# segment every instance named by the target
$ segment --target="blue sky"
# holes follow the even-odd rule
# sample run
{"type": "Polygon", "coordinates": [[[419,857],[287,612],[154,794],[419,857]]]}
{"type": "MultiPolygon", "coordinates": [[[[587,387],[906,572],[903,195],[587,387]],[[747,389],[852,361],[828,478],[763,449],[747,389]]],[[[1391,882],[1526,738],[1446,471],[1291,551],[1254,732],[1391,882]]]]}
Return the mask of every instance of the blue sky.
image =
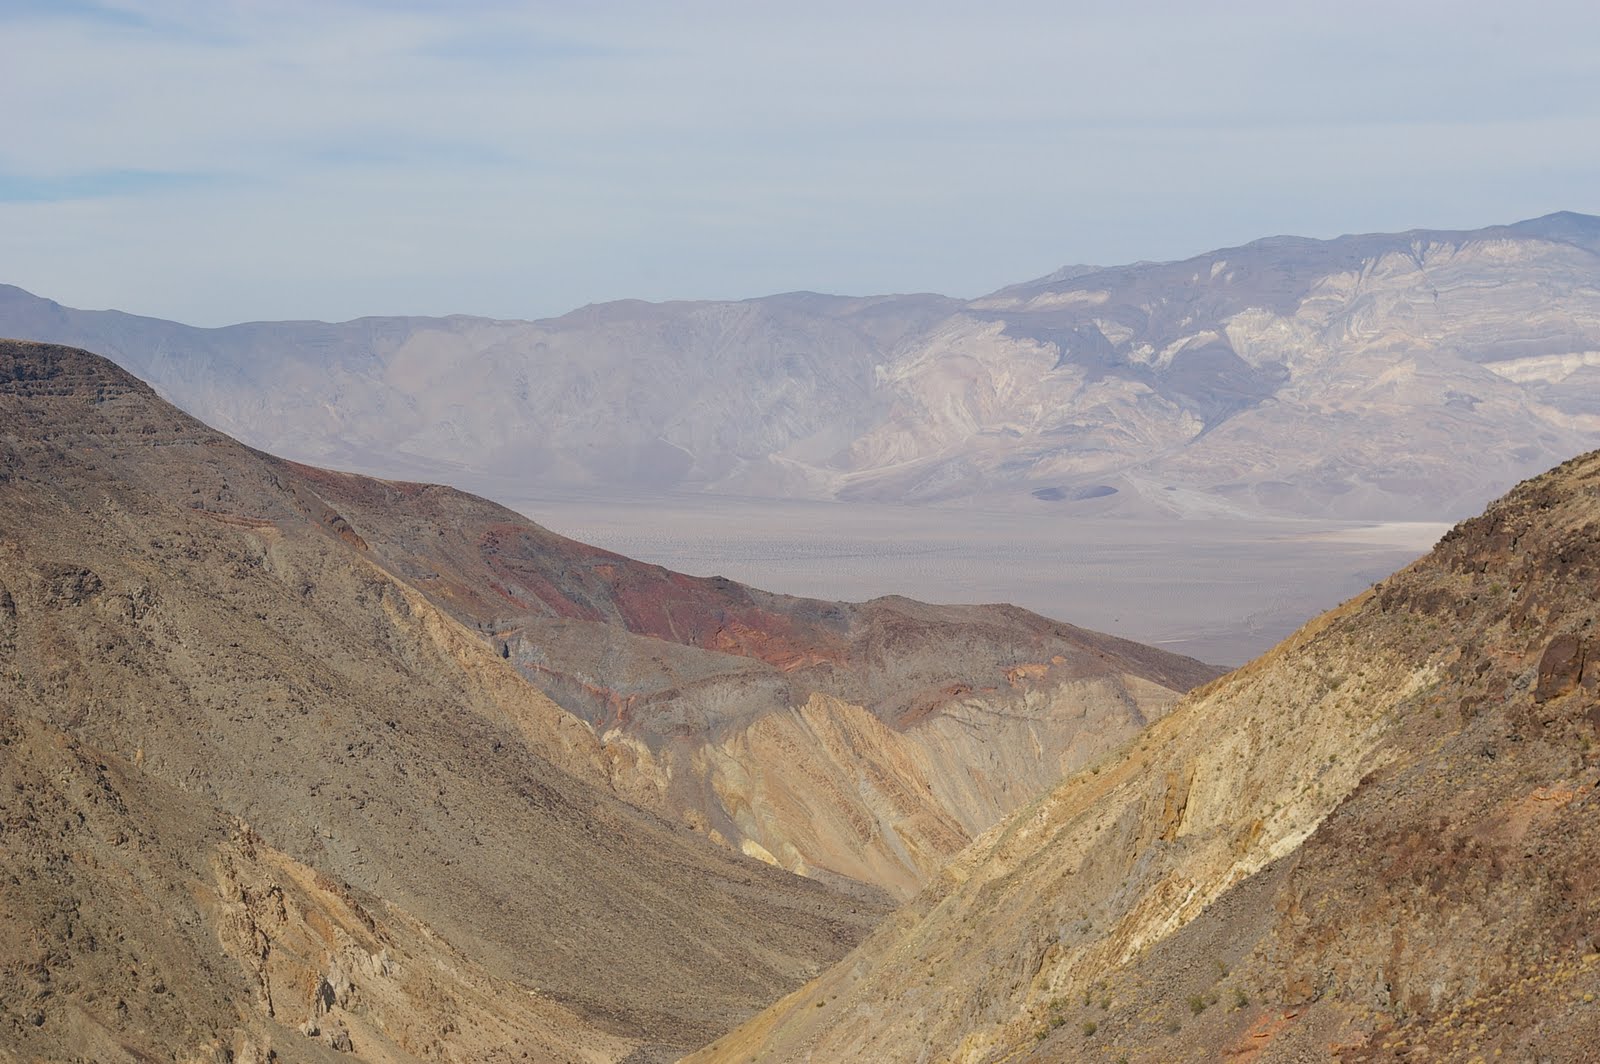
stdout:
{"type": "Polygon", "coordinates": [[[0,279],[75,306],[117,308],[207,325],[257,319],[456,312],[532,318],[611,298],[738,298],[789,290],[977,294],[1072,263],[1180,257],[1262,236],[1496,224],[1566,208],[1600,214],[1600,16],[1591,4],[1358,3],[973,3],[451,3],[0,0],[0,94],[8,102],[0,146],[0,279]]]}

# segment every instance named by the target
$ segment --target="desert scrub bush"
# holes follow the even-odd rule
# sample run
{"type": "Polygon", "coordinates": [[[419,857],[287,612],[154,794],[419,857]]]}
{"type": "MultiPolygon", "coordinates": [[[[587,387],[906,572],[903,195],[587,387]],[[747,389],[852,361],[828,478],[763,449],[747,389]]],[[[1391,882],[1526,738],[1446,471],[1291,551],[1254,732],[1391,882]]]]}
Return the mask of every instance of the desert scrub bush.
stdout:
{"type": "Polygon", "coordinates": [[[1097,1031],[1097,1024],[1091,1020],[1089,1021],[1084,1021],[1081,1027],[1084,1037],[1092,1037],[1097,1031]]]}
{"type": "Polygon", "coordinates": [[[1199,994],[1191,994],[1188,999],[1188,1004],[1191,1014],[1195,1015],[1199,1015],[1206,1009],[1207,1005],[1205,998],[1199,994]]]}
{"type": "Polygon", "coordinates": [[[1242,987],[1235,987],[1233,992],[1234,998],[1233,1008],[1240,1009],[1247,1007],[1250,1001],[1248,996],[1242,987]]]}

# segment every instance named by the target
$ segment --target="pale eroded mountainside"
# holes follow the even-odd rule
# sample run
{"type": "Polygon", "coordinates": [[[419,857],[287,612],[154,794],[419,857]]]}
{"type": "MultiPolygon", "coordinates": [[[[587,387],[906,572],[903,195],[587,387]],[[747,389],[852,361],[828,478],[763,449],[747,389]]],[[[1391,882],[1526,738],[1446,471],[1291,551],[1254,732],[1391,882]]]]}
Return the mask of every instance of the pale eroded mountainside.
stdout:
{"type": "Polygon", "coordinates": [[[101,350],[153,383],[186,409],[254,444],[294,457],[389,474],[430,473],[504,494],[573,484],[624,492],[667,487],[769,496],[917,501],[970,499],[1072,509],[1079,500],[1130,513],[1259,511],[1336,517],[1433,519],[1469,513],[1514,481],[1600,439],[1600,219],[1569,213],[1475,231],[1422,231],[1321,240],[1276,237],[1178,262],[1070,269],[969,302],[928,295],[846,298],[799,293],[733,303],[608,303],[537,323],[469,318],[368,318],[336,325],[290,321],[205,330],[125,314],[71,310],[13,288],[0,289],[0,332],[101,350]]]}
{"type": "Polygon", "coordinates": [[[0,341],[0,778],[0,1052],[108,1060],[234,1052],[236,1060],[323,1059],[348,1042],[364,1060],[657,1059],[706,1042],[842,955],[887,908],[881,886],[905,895],[971,838],[1068,770],[1124,742],[1214,670],[1193,661],[1002,607],[936,607],[895,598],[850,605],[785,598],[714,578],[690,578],[563,539],[506,510],[452,489],[330,473],[258,453],[180,413],[104,358],[53,345],[0,341]],[[812,874],[800,878],[729,849],[812,874]]]}
{"type": "Polygon", "coordinates": [[[982,837],[851,955],[693,1061],[1286,1061],[1467,1060],[1592,1061],[1600,1055],[1600,684],[1600,453],[1591,453],[1527,483],[1447,535],[1429,556],[1309,625],[1265,657],[1194,693],[1125,749],[1071,778],[982,837]]]}

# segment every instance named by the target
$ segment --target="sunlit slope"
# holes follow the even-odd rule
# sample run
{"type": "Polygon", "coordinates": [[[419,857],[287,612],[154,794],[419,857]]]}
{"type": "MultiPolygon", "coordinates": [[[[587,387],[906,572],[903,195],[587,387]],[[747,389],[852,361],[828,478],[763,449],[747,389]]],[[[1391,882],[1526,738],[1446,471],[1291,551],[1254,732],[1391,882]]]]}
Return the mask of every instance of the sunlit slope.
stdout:
{"type": "Polygon", "coordinates": [[[1528,483],[1448,535],[1431,555],[1310,625],[1260,660],[1193,694],[1122,752],[1077,775],[979,840],[850,956],[693,1060],[1214,1060],[1224,1051],[1245,1060],[1379,1059],[1507,1054],[1513,1059],[1587,1060],[1600,1048],[1592,1002],[1600,984],[1600,876],[1595,875],[1600,657],[1595,625],[1600,587],[1600,456],[1588,455],[1528,483]]]}

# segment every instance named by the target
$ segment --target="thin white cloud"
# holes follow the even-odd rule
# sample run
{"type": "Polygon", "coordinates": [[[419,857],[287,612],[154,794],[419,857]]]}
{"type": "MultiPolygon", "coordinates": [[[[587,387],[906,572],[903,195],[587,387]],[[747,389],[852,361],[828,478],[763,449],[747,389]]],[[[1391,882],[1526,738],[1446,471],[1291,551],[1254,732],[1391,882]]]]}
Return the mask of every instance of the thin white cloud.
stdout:
{"type": "Polygon", "coordinates": [[[609,297],[741,297],[781,289],[983,291],[1061,263],[1180,255],[1273,232],[1486,224],[1562,207],[1594,210],[1600,139],[1600,73],[1588,55],[1600,18],[1582,5],[1347,4],[1318,11],[1302,5],[1085,4],[923,5],[173,3],[15,5],[0,10],[0,96],[13,101],[0,158],[0,278],[76,305],[111,305],[211,324],[246,318],[459,311],[531,316],[609,297]]]}

